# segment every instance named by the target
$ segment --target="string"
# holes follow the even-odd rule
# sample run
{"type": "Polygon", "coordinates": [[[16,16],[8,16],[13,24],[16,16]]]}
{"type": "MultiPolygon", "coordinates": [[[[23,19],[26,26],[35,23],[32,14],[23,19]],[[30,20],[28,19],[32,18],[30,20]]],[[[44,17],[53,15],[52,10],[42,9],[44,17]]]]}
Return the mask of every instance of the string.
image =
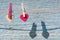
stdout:
{"type": "Polygon", "coordinates": [[[25,17],[24,6],[23,0],[22,1],[21,5],[23,17],[25,17]]]}
{"type": "MultiPolygon", "coordinates": [[[[32,30],[25,29],[21,29],[9,28],[0,28],[0,31],[2,29],[6,30],[10,30],[21,31],[30,31],[32,30]]],[[[48,31],[60,29],[60,28],[50,28],[52,29],[47,29],[48,31]]],[[[43,31],[41,29],[39,30],[35,30],[38,31],[43,31]]]]}

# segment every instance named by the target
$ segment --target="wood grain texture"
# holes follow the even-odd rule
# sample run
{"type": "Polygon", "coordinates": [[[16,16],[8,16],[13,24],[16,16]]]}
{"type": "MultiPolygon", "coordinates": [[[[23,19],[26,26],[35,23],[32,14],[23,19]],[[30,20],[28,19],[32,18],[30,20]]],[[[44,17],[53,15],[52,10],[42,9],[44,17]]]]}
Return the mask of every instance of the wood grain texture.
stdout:
{"type": "Polygon", "coordinates": [[[60,38],[60,0],[24,0],[24,6],[26,10],[26,14],[27,12],[29,14],[29,18],[28,18],[27,22],[23,22],[20,18],[19,20],[19,17],[21,14],[22,13],[21,8],[21,0],[2,0],[4,1],[0,0],[0,40],[41,40],[39,39],[44,40],[46,40],[42,35],[42,30],[41,21],[44,21],[46,25],[46,27],[49,33],[50,34],[48,39],[47,40],[59,40],[60,38]],[[8,12],[8,7],[10,2],[14,3],[13,4],[13,12],[14,18],[10,24],[6,18],[6,16],[8,12]],[[29,36],[30,29],[31,31],[32,25],[33,23],[37,24],[37,33],[36,31],[37,35],[34,39],[30,39],[32,38],[29,36]]]}

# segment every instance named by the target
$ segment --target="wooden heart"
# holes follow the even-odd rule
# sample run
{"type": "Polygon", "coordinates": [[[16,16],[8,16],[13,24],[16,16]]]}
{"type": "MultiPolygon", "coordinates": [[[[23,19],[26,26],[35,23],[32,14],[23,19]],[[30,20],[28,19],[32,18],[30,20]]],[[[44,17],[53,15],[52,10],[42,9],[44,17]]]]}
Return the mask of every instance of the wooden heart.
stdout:
{"type": "Polygon", "coordinates": [[[9,13],[8,16],[9,19],[12,19],[12,13],[9,13]]]}
{"type": "Polygon", "coordinates": [[[26,13],[24,18],[23,15],[20,15],[21,21],[22,19],[25,23],[26,22],[29,16],[28,14],[27,15],[26,13]]]}
{"type": "Polygon", "coordinates": [[[9,8],[8,18],[11,19],[12,19],[12,3],[10,3],[9,8]]]}

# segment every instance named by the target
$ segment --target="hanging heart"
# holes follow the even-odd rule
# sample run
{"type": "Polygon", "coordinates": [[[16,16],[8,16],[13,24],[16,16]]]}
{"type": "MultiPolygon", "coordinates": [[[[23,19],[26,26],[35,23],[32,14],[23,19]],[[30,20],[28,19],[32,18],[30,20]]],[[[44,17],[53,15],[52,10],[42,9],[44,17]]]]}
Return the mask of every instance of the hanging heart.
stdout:
{"type": "Polygon", "coordinates": [[[8,16],[8,18],[12,20],[12,14],[9,13],[8,16]]]}
{"type": "Polygon", "coordinates": [[[12,19],[12,3],[10,3],[9,9],[8,18],[11,19],[12,19]]]}
{"type": "Polygon", "coordinates": [[[29,16],[28,13],[27,15],[26,13],[24,18],[23,15],[24,14],[20,15],[21,21],[22,19],[25,23],[26,22],[29,16]]]}
{"type": "Polygon", "coordinates": [[[12,12],[12,3],[10,3],[8,13],[7,17],[6,15],[7,20],[11,21],[13,17],[12,12]]]}

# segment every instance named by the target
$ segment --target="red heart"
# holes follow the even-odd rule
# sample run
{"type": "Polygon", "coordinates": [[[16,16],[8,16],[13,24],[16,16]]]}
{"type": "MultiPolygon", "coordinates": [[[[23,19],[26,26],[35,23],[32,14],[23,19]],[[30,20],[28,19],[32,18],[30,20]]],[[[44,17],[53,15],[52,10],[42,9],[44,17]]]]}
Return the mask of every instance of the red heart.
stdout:
{"type": "Polygon", "coordinates": [[[28,13],[27,15],[26,13],[24,18],[23,15],[20,15],[20,18],[25,22],[26,22],[29,16],[28,13]]]}
{"type": "Polygon", "coordinates": [[[8,16],[9,19],[12,19],[12,13],[9,13],[8,16]]]}
{"type": "Polygon", "coordinates": [[[9,8],[8,18],[11,19],[12,19],[12,3],[10,3],[9,8]]]}

